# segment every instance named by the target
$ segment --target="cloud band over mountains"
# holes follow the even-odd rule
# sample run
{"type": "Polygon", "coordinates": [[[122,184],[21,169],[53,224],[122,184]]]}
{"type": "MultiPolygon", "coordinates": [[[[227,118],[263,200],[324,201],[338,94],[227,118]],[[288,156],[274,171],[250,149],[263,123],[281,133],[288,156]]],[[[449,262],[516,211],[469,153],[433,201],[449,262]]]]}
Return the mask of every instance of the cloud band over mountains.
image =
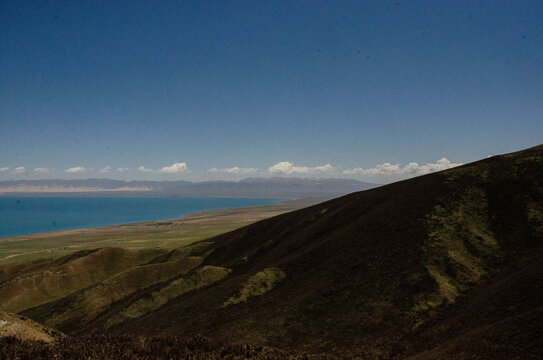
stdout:
{"type": "MultiPolygon", "coordinates": [[[[434,162],[419,164],[415,162],[411,162],[404,166],[387,162],[368,168],[357,167],[343,170],[329,163],[324,165],[316,166],[304,166],[295,164],[289,161],[280,161],[260,172],[258,168],[234,166],[227,168],[220,168],[214,167],[207,170],[209,174],[242,175],[258,174],[260,176],[294,176],[298,175],[313,176],[338,176],[342,177],[349,176],[359,178],[380,178],[394,180],[428,174],[434,172],[449,169],[463,164],[453,162],[444,157],[434,162]]],[[[139,166],[136,170],[145,174],[163,174],[167,175],[180,174],[191,174],[186,162],[176,162],[171,165],[156,169],[139,166]]],[[[127,167],[119,167],[114,169],[110,164],[96,170],[82,166],[75,166],[62,171],[67,174],[80,174],[95,171],[100,174],[104,174],[112,172],[125,173],[131,170],[127,167]]],[[[28,173],[25,166],[19,166],[14,168],[6,167],[1,167],[0,172],[22,175],[28,173]]],[[[38,167],[32,171],[36,174],[50,174],[55,172],[54,168],[38,167]]]]}

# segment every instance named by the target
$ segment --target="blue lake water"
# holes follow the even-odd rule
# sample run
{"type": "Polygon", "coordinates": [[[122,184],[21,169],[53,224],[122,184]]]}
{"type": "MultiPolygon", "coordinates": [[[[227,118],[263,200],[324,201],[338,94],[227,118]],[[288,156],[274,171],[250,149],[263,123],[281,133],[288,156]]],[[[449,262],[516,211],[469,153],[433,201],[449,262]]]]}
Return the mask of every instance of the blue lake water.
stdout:
{"type": "Polygon", "coordinates": [[[281,200],[268,198],[189,198],[155,197],[30,197],[26,196],[18,197],[0,197],[0,237],[4,237],[72,229],[97,227],[134,222],[175,219],[187,214],[199,211],[230,208],[273,204],[281,200]]]}

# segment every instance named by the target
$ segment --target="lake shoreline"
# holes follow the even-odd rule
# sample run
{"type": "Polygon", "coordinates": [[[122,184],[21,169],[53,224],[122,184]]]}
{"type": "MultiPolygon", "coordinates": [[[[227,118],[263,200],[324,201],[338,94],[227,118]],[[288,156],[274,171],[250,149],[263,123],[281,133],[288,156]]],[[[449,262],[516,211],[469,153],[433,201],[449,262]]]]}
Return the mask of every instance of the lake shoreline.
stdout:
{"type": "Polygon", "coordinates": [[[207,239],[265,219],[316,204],[325,199],[304,199],[302,200],[282,200],[274,204],[199,211],[186,214],[178,218],[126,223],[104,226],[62,230],[57,231],[7,237],[0,238],[0,265],[16,262],[63,256],[81,250],[86,250],[104,247],[119,247],[133,249],[156,248],[173,249],[193,242],[207,239]]]}
{"type": "Polygon", "coordinates": [[[192,197],[102,197],[66,197],[2,196],[0,200],[0,239],[68,230],[83,229],[160,220],[173,220],[194,212],[210,210],[268,205],[272,205],[289,199],[281,198],[224,198],[192,197]]]}
{"type": "Polygon", "coordinates": [[[129,222],[111,225],[100,226],[84,228],[69,229],[46,232],[28,234],[4,237],[0,237],[0,243],[11,241],[21,241],[28,240],[24,238],[44,237],[62,235],[74,234],[82,232],[102,229],[115,228],[127,226],[144,225],[152,225],[157,223],[178,221],[201,214],[213,214],[225,211],[231,211],[241,209],[248,210],[253,208],[256,210],[274,207],[278,205],[297,206],[293,204],[306,204],[310,206],[319,202],[327,200],[321,199],[287,199],[285,200],[281,200],[274,204],[254,206],[246,206],[220,209],[206,210],[198,211],[182,215],[181,217],[169,219],[164,219],[145,221],[129,222]]]}

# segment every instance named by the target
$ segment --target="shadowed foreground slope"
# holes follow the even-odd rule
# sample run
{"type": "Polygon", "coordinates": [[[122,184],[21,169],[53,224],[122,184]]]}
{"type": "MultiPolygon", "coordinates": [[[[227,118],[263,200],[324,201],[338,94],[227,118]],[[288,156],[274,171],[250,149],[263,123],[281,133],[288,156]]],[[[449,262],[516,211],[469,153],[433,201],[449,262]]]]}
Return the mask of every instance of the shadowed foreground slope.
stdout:
{"type": "Polygon", "coordinates": [[[390,356],[397,353],[407,354],[433,348],[443,357],[453,349],[469,352],[479,349],[490,357],[542,350],[532,325],[541,319],[542,282],[543,200],[543,146],[521,152],[492,158],[440,173],[425,176],[354,194],[257,223],[214,239],[213,251],[205,260],[206,264],[233,269],[229,276],[210,286],[174,299],[156,311],[119,325],[112,331],[151,334],[205,334],[209,336],[253,343],[262,343],[311,351],[350,351],[371,356],[390,356]],[[242,295],[244,286],[257,274],[269,268],[281,269],[285,278],[273,284],[270,290],[237,303],[229,303],[229,299],[242,295]]]}
{"type": "MultiPolygon", "coordinates": [[[[408,180],[353,194],[256,223],[212,239],[193,254],[188,250],[181,256],[172,256],[177,261],[196,255],[195,263],[182,272],[165,277],[164,281],[128,294],[121,294],[105,307],[99,308],[91,319],[75,319],[66,309],[81,306],[87,297],[82,291],[23,312],[28,316],[71,334],[82,334],[106,329],[113,334],[193,336],[199,334],[225,340],[315,353],[326,352],[361,355],[365,358],[413,357],[419,359],[448,358],[535,358],[543,356],[539,326],[543,321],[543,268],[541,264],[543,239],[543,145],[520,152],[491,158],[457,168],[408,180]]],[[[152,265],[170,261],[170,257],[164,255],[152,261],[152,265]]]]}
{"type": "MultiPolygon", "coordinates": [[[[22,340],[15,338],[0,338],[0,358],[4,360],[32,360],[67,359],[126,360],[144,359],[148,360],[179,359],[204,360],[216,359],[221,360],[247,359],[262,360],[308,360],[307,354],[295,354],[268,347],[259,347],[214,340],[199,336],[183,339],[175,337],[154,337],[150,338],[118,336],[114,337],[102,336],[87,336],[78,338],[61,338],[52,345],[44,342],[22,340]]],[[[312,357],[312,360],[333,360],[338,358],[326,356],[312,357]]]]}

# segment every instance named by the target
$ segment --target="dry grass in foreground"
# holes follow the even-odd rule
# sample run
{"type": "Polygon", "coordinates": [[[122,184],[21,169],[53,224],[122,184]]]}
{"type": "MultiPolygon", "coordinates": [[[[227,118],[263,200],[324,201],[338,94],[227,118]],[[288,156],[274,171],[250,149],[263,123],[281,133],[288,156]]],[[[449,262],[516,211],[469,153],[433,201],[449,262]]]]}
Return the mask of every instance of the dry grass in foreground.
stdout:
{"type": "Polygon", "coordinates": [[[253,359],[257,360],[302,359],[313,359],[318,360],[337,359],[329,355],[309,355],[302,353],[292,353],[268,347],[258,347],[221,341],[216,341],[200,336],[187,339],[183,339],[176,337],[154,337],[150,338],[138,337],[121,337],[91,336],[93,337],[69,338],[61,339],[53,344],[49,344],[41,341],[26,341],[13,338],[0,338],[0,358],[8,360],[45,359],[118,359],[125,360],[148,359],[190,359],[194,360],[207,359],[253,359]]]}

